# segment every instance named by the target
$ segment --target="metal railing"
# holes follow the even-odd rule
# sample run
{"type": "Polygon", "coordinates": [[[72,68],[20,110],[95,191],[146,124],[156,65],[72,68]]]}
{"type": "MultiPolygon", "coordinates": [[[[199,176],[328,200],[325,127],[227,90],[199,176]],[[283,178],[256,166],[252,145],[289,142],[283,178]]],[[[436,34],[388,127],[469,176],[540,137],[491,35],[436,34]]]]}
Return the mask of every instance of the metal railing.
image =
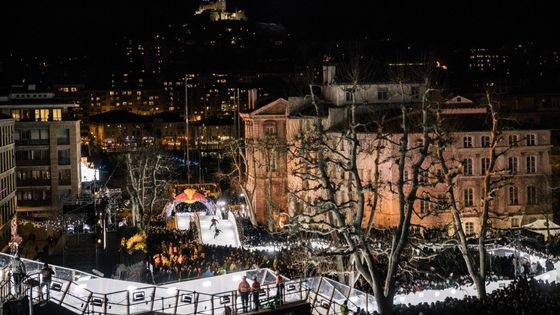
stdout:
{"type": "MultiPolygon", "coordinates": [[[[77,314],[137,314],[156,311],[168,314],[198,314],[213,315],[222,314],[225,308],[229,306],[235,315],[243,311],[240,295],[236,289],[212,294],[175,288],[182,282],[170,283],[163,285],[129,286],[125,289],[105,293],[112,285],[109,281],[119,281],[110,279],[99,278],[91,274],[54,265],[50,267],[55,271],[50,287],[50,300],[77,314]]],[[[249,278],[256,276],[261,285],[261,289],[258,293],[261,308],[273,307],[277,304],[303,302],[309,303],[314,314],[335,314],[340,311],[340,305],[343,301],[348,300],[349,309],[363,308],[371,312],[375,309],[375,301],[373,296],[323,277],[294,280],[290,280],[284,277],[284,288],[277,300],[278,289],[275,284],[275,273],[270,269],[247,270],[244,274],[249,278]]],[[[28,280],[33,279],[38,285],[40,271],[44,263],[23,259],[29,275],[28,280]]],[[[28,296],[33,303],[39,302],[40,286],[22,285],[22,293],[28,296]]],[[[7,276],[0,279],[8,279],[0,282],[0,300],[10,299],[11,285],[7,276]]],[[[12,256],[0,252],[0,266],[7,266],[12,256]]],[[[249,310],[254,308],[253,293],[249,293],[249,310]]],[[[7,272],[6,267],[2,271],[7,272]]]]}
{"type": "MultiPolygon", "coordinates": [[[[78,281],[90,279],[99,277],[92,274],[72,269],[54,265],[49,265],[53,270],[57,277],[65,281],[78,281]]],[[[38,273],[42,268],[44,263],[22,258],[26,268],[27,273],[30,275],[38,273]]],[[[0,253],[0,268],[3,273],[7,272],[6,268],[9,264],[13,256],[4,253],[0,253]]],[[[5,277],[1,278],[4,279],[5,277]]]]}
{"type": "MultiPolygon", "coordinates": [[[[228,291],[210,294],[200,292],[153,286],[136,287],[109,293],[102,293],[90,291],[82,284],[53,277],[50,289],[50,301],[78,314],[101,314],[105,315],[130,314],[136,314],[155,311],[168,314],[209,314],[213,315],[222,314],[226,307],[230,307],[234,315],[244,311],[240,295],[237,290],[228,291]]],[[[300,280],[285,282],[285,287],[282,294],[277,298],[277,288],[274,284],[262,286],[258,292],[261,308],[275,307],[275,305],[307,301],[309,296],[309,290],[300,280]]],[[[41,299],[40,294],[46,297],[46,292],[40,292],[40,286],[22,286],[22,295],[27,295],[34,304],[39,303],[41,299]]],[[[11,282],[3,281],[0,287],[0,293],[3,299],[9,298],[11,282]]],[[[251,291],[248,302],[248,310],[254,309],[253,293],[251,291]]],[[[38,273],[30,277],[38,282],[38,273]]]]}
{"type": "MultiPolygon", "coordinates": [[[[235,315],[243,310],[241,298],[237,290],[226,291],[212,294],[188,290],[177,289],[170,284],[166,286],[146,286],[140,287],[130,286],[125,290],[120,290],[107,293],[102,292],[112,285],[108,283],[94,283],[86,280],[112,281],[108,279],[97,278],[93,275],[58,266],[51,266],[55,272],[50,285],[50,301],[78,314],[137,314],[156,311],[168,314],[210,314],[214,315],[222,314],[226,307],[230,307],[235,315]],[[95,287],[90,290],[87,285],[95,287]]],[[[284,289],[279,293],[274,281],[274,273],[268,269],[246,271],[248,277],[255,276],[263,284],[258,292],[261,308],[272,307],[278,304],[284,304],[309,301],[309,287],[305,281],[284,279],[284,289]]],[[[28,285],[22,284],[20,295],[27,295],[33,304],[41,301],[40,293],[45,297],[47,292],[42,292],[39,283],[39,272],[42,267],[42,263],[23,259],[29,274],[24,283],[35,283],[35,285],[28,285]]],[[[0,301],[4,301],[13,297],[13,289],[9,278],[0,282],[0,301]]],[[[0,266],[7,266],[12,256],[0,253],[0,266]]],[[[254,309],[253,293],[250,292],[248,301],[249,309],[254,309]]],[[[7,268],[2,269],[7,273],[7,268]]]]}

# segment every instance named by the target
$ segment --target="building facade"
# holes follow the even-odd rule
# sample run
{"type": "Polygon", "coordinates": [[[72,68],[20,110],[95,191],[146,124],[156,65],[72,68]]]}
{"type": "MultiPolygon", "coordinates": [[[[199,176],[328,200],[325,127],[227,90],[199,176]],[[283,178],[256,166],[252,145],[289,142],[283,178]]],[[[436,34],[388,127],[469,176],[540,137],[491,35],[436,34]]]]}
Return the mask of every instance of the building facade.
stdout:
{"type": "MultiPolygon", "coordinates": [[[[313,170],[303,170],[303,163],[297,163],[300,156],[294,155],[298,140],[302,135],[310,133],[316,116],[314,109],[300,99],[291,98],[287,101],[280,99],[250,113],[241,115],[245,122],[246,153],[249,164],[247,170],[249,179],[247,185],[256,189],[253,205],[261,222],[271,212],[271,203],[276,209],[273,218],[279,224],[282,211],[291,216],[304,212],[307,206],[323,196],[316,182],[300,174],[312,174],[313,170]],[[260,150],[253,145],[272,135],[277,138],[280,144],[293,149],[275,152],[265,148],[260,150]],[[275,172],[268,172],[270,162],[278,166],[275,172]]],[[[492,225],[498,228],[515,228],[545,217],[552,219],[550,180],[552,175],[551,158],[552,145],[551,130],[523,124],[503,131],[502,138],[496,150],[501,153],[494,169],[504,177],[503,185],[498,188],[490,206],[492,225]]],[[[464,229],[468,234],[477,233],[479,214],[482,206],[484,174],[489,164],[489,148],[490,130],[485,109],[462,97],[455,97],[444,103],[446,120],[454,122],[450,135],[453,141],[445,150],[447,157],[460,172],[454,190],[463,218],[464,229]]],[[[361,147],[357,157],[357,170],[364,187],[371,187],[375,167],[379,169],[383,186],[374,221],[377,226],[389,227],[399,224],[399,199],[395,192],[395,185],[399,178],[398,165],[395,161],[399,153],[400,121],[397,113],[394,130],[388,132],[392,141],[384,140],[379,166],[375,164],[376,132],[361,131],[358,135],[361,147]]],[[[431,168],[430,172],[420,176],[421,186],[418,191],[412,223],[427,227],[452,227],[452,221],[445,184],[437,180],[437,162],[427,157],[424,167],[431,168]]],[[[321,103],[319,117],[327,133],[329,144],[336,152],[326,158],[332,161],[339,155],[350,156],[351,145],[345,140],[346,130],[339,126],[350,120],[349,111],[335,101],[346,103],[346,99],[328,97],[334,100],[321,103]]],[[[337,204],[344,204],[353,198],[351,174],[340,168],[330,167],[328,172],[333,184],[337,187],[336,196],[337,204]]],[[[371,93],[372,98],[362,106],[363,115],[357,120],[368,122],[367,114],[384,102],[376,102],[379,93],[371,93]]],[[[411,144],[419,143],[422,134],[412,131],[408,136],[411,144]]],[[[411,182],[411,169],[405,169],[404,183],[411,182]]],[[[417,98],[412,96],[407,102],[413,106],[417,98]]],[[[411,160],[417,152],[418,148],[410,152],[411,160]]],[[[366,205],[367,218],[372,209],[366,205]]],[[[391,108],[385,108],[386,113],[390,116],[391,108]]],[[[415,84],[402,90],[410,91],[415,84]]],[[[420,86],[420,96],[424,92],[420,86]]]]}
{"type": "Polygon", "coordinates": [[[290,102],[284,99],[279,99],[250,113],[242,113],[241,117],[245,124],[245,141],[247,182],[246,187],[252,197],[251,203],[256,212],[257,221],[271,225],[286,209],[288,198],[288,169],[286,148],[288,137],[287,127],[290,102]]]}
{"type": "Polygon", "coordinates": [[[79,195],[81,186],[80,161],[81,154],[80,127],[80,121],[75,118],[73,111],[77,109],[77,105],[61,102],[55,99],[52,93],[37,92],[31,85],[27,90],[13,93],[0,98],[0,109],[3,114],[10,115],[15,121],[14,140],[15,146],[17,195],[18,205],[17,210],[19,215],[26,217],[43,217],[51,215],[61,210],[64,199],[75,197],[79,195]]]}
{"type": "Polygon", "coordinates": [[[15,170],[16,166],[15,162],[14,137],[13,139],[14,129],[14,120],[9,116],[0,114],[0,247],[7,245],[10,239],[10,221],[16,212],[16,181],[15,170]]]}

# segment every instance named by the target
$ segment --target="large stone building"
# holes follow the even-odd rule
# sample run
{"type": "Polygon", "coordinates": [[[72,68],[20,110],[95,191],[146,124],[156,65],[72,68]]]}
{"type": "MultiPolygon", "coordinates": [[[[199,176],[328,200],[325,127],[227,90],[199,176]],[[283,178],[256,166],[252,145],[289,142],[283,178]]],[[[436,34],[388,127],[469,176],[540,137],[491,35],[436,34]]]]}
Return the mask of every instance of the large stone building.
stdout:
{"type": "MultiPolygon", "coordinates": [[[[306,203],[311,203],[322,195],[315,182],[300,175],[306,172],[294,153],[298,139],[310,132],[317,112],[307,98],[280,99],[249,113],[241,114],[245,124],[246,150],[248,165],[248,186],[255,188],[255,196],[252,201],[260,221],[273,220],[277,223],[282,222],[282,212],[292,216],[306,210],[306,203]]],[[[347,105],[358,96],[359,109],[355,119],[365,125],[374,121],[372,113],[384,112],[387,117],[387,130],[392,140],[384,143],[379,170],[384,183],[382,195],[375,217],[375,224],[382,226],[394,226],[398,223],[399,205],[394,186],[398,180],[397,157],[399,139],[402,135],[399,111],[394,110],[401,100],[413,108],[418,103],[425,90],[424,84],[407,84],[402,87],[392,84],[371,84],[360,87],[361,93],[349,94],[347,85],[330,83],[322,87],[319,102],[319,117],[328,135],[330,146],[339,152],[331,154],[349,155],[350,145],[345,139],[347,129],[340,127],[351,120],[347,105]]],[[[496,169],[504,172],[505,184],[499,188],[491,206],[494,227],[504,228],[517,227],[551,214],[550,179],[552,175],[551,160],[551,131],[547,126],[519,123],[503,131],[503,140],[499,142],[497,150],[505,153],[497,160],[496,169]]],[[[486,109],[465,98],[458,96],[441,103],[453,142],[445,152],[461,172],[455,188],[455,193],[462,211],[464,227],[467,233],[477,233],[478,215],[481,206],[483,176],[488,164],[490,128],[486,109]]],[[[417,194],[413,224],[425,226],[450,226],[452,222],[444,184],[432,181],[437,178],[435,166],[432,174],[421,176],[423,183],[417,194]]],[[[357,168],[364,188],[372,184],[375,165],[376,132],[363,130],[358,134],[360,149],[357,160],[357,168]]],[[[332,181],[337,188],[336,197],[337,203],[342,204],[352,198],[350,175],[344,169],[328,169],[332,181]]],[[[412,144],[420,141],[421,135],[416,128],[408,137],[412,144]]],[[[404,181],[410,181],[411,171],[406,169],[404,181]]],[[[433,165],[428,157],[425,165],[433,165]]],[[[335,155],[326,159],[337,159],[335,155]]],[[[417,153],[413,150],[410,157],[417,153]]]]}
{"type": "Polygon", "coordinates": [[[26,87],[15,87],[9,95],[0,97],[0,109],[3,114],[10,115],[15,121],[14,139],[15,143],[16,173],[18,208],[18,214],[22,216],[47,216],[62,210],[63,199],[76,197],[80,192],[81,183],[80,164],[81,151],[80,144],[80,121],[75,118],[73,111],[77,109],[78,105],[59,101],[54,97],[54,93],[38,91],[35,86],[31,85],[26,87]]]}
{"type": "MultiPolygon", "coordinates": [[[[299,206],[288,200],[289,192],[295,181],[291,176],[289,148],[298,133],[302,133],[311,126],[315,112],[308,102],[308,98],[294,97],[287,100],[279,99],[251,112],[241,114],[245,126],[248,184],[249,190],[254,190],[253,205],[257,213],[257,217],[260,222],[267,220],[277,220],[284,211],[293,212],[299,206]]],[[[402,86],[395,84],[369,84],[362,86],[361,93],[348,93],[351,88],[351,84],[334,84],[334,68],[325,68],[325,83],[321,88],[322,95],[330,105],[323,102],[320,107],[320,116],[325,123],[334,126],[344,119],[344,106],[354,101],[384,107],[398,101],[409,103],[418,102],[420,95],[424,92],[425,84],[419,83],[408,83],[402,86]],[[402,89],[405,93],[402,98],[396,94],[402,89]]],[[[310,196],[303,196],[303,201],[312,197],[310,196]]]]}
{"type": "Polygon", "coordinates": [[[13,137],[14,131],[14,121],[10,116],[6,115],[0,114],[0,248],[4,247],[10,239],[10,221],[16,212],[16,185],[15,168],[14,141],[13,137]]]}

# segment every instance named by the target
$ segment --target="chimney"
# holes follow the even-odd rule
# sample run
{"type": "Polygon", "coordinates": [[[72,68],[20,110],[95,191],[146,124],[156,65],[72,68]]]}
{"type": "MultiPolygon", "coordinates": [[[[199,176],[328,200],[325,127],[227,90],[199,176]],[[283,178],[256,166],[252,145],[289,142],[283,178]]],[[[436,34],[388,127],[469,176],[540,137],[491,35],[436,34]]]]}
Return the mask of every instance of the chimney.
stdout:
{"type": "Polygon", "coordinates": [[[250,109],[255,109],[255,107],[257,100],[257,89],[255,88],[248,90],[248,95],[247,108],[250,109]]]}
{"type": "Polygon", "coordinates": [[[324,65],[323,68],[323,83],[324,85],[328,85],[334,83],[334,79],[336,71],[336,66],[334,65],[324,65]]]}

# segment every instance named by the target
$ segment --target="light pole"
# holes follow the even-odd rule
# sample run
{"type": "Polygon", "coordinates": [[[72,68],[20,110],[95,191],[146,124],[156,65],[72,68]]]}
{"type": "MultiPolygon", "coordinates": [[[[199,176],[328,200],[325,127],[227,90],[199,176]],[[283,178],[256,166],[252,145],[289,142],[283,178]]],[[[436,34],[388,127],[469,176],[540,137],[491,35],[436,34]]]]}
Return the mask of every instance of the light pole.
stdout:
{"type": "Polygon", "coordinates": [[[190,168],[189,135],[189,125],[188,104],[188,76],[186,73],[184,78],[185,88],[185,121],[186,133],[185,142],[186,140],[185,160],[187,172],[186,177],[187,175],[187,182],[189,185],[190,181],[190,168]]]}

